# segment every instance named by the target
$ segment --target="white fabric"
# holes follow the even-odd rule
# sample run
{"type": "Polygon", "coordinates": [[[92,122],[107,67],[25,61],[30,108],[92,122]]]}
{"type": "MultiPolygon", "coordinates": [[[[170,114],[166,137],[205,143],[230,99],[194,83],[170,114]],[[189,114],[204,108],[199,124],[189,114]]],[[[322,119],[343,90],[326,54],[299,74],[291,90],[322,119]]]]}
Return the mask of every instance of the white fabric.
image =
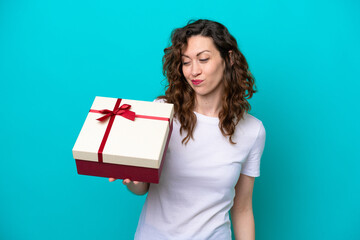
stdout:
{"type": "Polygon", "coordinates": [[[232,207],[235,194],[234,188],[241,173],[255,177],[260,176],[260,159],[265,145],[265,130],[261,121],[249,114],[245,114],[244,118],[238,123],[233,139],[235,145],[230,144],[227,138],[222,135],[218,125],[219,119],[215,117],[209,117],[195,112],[198,120],[193,135],[195,140],[190,140],[186,146],[181,143],[185,135],[181,136],[179,131],[180,123],[174,118],[173,132],[170,141],[159,184],[151,184],[139,221],[135,239],[140,240],[161,240],[165,239],[188,240],[231,239],[231,225],[229,217],[229,211],[232,207]]]}

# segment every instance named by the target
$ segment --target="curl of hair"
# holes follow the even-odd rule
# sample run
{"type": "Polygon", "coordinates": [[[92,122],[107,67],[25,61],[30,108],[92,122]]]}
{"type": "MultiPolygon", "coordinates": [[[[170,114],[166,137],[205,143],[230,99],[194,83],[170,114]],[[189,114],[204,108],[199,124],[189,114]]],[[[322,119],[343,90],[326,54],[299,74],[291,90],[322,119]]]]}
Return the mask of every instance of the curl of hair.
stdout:
{"type": "Polygon", "coordinates": [[[229,137],[229,142],[235,144],[232,139],[236,126],[246,112],[250,111],[251,107],[247,99],[251,98],[256,91],[255,80],[251,73],[247,62],[244,56],[239,50],[236,39],[231,35],[225,26],[215,21],[201,19],[196,21],[190,20],[187,25],[182,28],[174,29],[171,34],[171,45],[164,49],[164,55],[162,59],[163,67],[163,74],[166,78],[168,82],[165,88],[165,95],[159,96],[158,99],[165,99],[166,102],[174,104],[175,115],[179,120],[181,125],[180,134],[186,131],[187,135],[181,142],[187,144],[190,139],[193,139],[193,133],[196,123],[197,118],[193,112],[195,104],[195,93],[184,77],[182,70],[181,52],[187,45],[188,38],[198,35],[212,38],[215,46],[225,63],[225,67],[223,75],[224,92],[222,102],[222,109],[219,113],[219,127],[223,135],[229,137]]]}

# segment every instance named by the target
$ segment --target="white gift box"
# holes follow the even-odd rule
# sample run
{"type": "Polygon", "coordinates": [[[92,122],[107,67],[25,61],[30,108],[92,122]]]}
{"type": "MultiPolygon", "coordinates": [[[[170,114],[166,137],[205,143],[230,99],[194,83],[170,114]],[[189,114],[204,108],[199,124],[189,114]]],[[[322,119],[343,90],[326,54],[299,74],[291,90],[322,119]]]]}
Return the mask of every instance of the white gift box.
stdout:
{"type": "Polygon", "coordinates": [[[77,168],[79,174],[105,177],[110,177],[122,179],[129,178],[134,181],[138,181],[158,183],[172,129],[173,111],[173,104],[100,97],[96,97],[79,135],[73,148],[73,156],[76,160],[77,168]],[[96,120],[104,116],[108,117],[105,119],[96,120]]]}

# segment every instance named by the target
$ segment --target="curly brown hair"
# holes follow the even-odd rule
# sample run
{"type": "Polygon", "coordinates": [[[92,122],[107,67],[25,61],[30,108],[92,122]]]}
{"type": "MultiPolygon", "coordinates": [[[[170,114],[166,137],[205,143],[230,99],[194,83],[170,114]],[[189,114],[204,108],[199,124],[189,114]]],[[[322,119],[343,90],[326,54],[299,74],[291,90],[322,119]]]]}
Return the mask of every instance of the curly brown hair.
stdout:
{"type": "Polygon", "coordinates": [[[186,47],[188,38],[198,35],[212,38],[215,46],[225,63],[225,67],[223,75],[224,92],[222,100],[222,109],[219,113],[219,127],[224,137],[229,136],[229,143],[236,144],[231,140],[237,124],[243,117],[244,113],[249,111],[251,107],[247,99],[251,98],[256,91],[255,80],[250,71],[246,60],[244,56],[238,48],[237,41],[229,32],[225,26],[215,21],[201,19],[199,20],[190,20],[187,25],[181,28],[174,29],[171,34],[171,45],[164,49],[163,64],[163,73],[168,82],[165,88],[165,95],[159,96],[158,99],[164,99],[166,102],[174,104],[175,115],[179,120],[181,125],[180,134],[186,131],[187,135],[181,142],[187,144],[190,139],[193,139],[193,133],[197,120],[196,116],[193,111],[195,103],[195,95],[194,91],[185,78],[182,71],[181,51],[186,47]]]}

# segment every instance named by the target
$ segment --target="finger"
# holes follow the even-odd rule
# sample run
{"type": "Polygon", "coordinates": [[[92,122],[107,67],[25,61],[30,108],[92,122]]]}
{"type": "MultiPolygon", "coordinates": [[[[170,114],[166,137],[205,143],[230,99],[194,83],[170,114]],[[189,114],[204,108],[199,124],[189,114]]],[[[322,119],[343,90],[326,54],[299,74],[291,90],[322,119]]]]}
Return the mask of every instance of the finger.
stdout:
{"type": "Polygon", "coordinates": [[[112,182],[118,179],[113,178],[109,178],[109,182],[112,182]]]}
{"type": "Polygon", "coordinates": [[[124,179],[123,182],[123,184],[127,185],[128,184],[131,182],[130,179],[124,179]]]}
{"type": "Polygon", "coordinates": [[[140,183],[139,181],[134,181],[132,182],[136,185],[140,183]]]}

